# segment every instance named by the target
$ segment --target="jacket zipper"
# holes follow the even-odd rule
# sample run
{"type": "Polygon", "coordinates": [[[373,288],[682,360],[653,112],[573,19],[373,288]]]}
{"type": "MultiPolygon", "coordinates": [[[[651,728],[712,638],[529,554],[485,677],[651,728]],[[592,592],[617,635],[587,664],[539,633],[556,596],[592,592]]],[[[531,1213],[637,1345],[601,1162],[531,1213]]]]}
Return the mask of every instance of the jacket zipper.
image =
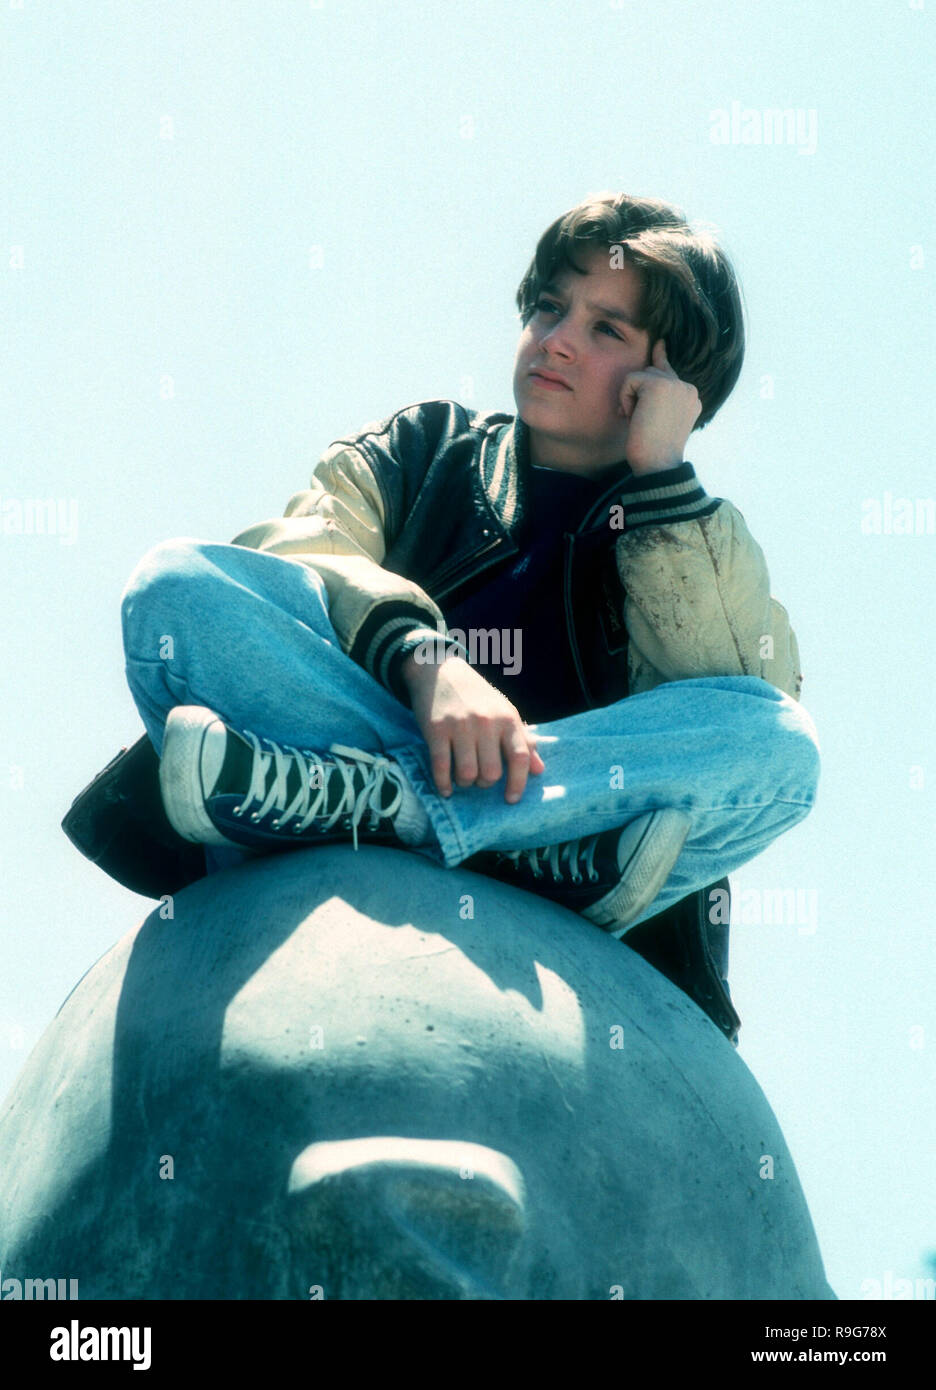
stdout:
{"type": "MultiPolygon", "coordinates": [[[[589,524],[618,492],[621,480],[617,478],[592,505],[587,514],[581,520],[575,533],[564,533],[564,567],[563,590],[564,609],[567,634],[575,668],[583,695],[591,709],[596,707],[587,685],[579,647],[575,632],[574,616],[572,610],[571,595],[572,561],[575,539],[589,530],[589,524]]],[[[610,543],[616,546],[616,539],[610,543]]]]}
{"type": "Polygon", "coordinates": [[[582,518],[575,533],[564,533],[564,556],[563,597],[567,636],[576,672],[584,698],[591,709],[595,706],[587,685],[579,647],[575,633],[575,627],[571,599],[572,559],[576,536],[583,534],[588,530],[591,519],[599,514],[609,499],[616,494],[620,480],[616,480],[592,505],[587,514],[582,518]]]}
{"type": "Polygon", "coordinates": [[[499,535],[465,560],[458,561],[441,572],[443,582],[441,586],[436,582],[433,583],[433,593],[437,602],[454,590],[465,577],[473,578],[491,566],[499,556],[492,556],[475,569],[478,560],[504,544],[505,537],[499,535]]]}
{"type": "Polygon", "coordinates": [[[566,629],[576,671],[585,700],[590,708],[595,708],[587,685],[577,640],[575,635],[571,599],[572,554],[576,535],[569,533],[564,533],[564,566],[563,595],[566,629]]]}

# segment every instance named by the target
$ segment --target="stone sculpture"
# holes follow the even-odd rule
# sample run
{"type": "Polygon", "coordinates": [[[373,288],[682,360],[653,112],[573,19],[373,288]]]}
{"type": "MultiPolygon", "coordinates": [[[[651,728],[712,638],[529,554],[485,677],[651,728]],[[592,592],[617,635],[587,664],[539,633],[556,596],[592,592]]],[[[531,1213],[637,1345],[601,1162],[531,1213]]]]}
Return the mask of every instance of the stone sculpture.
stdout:
{"type": "Polygon", "coordinates": [[[331,845],[266,856],[197,881],[159,905],[90,969],[65,1000],[0,1111],[0,1270],[3,1278],[77,1278],[79,1299],[833,1299],[795,1168],[768,1103],[735,1048],[693,1002],[637,954],[561,906],[479,875],[390,847],[331,845]]]}

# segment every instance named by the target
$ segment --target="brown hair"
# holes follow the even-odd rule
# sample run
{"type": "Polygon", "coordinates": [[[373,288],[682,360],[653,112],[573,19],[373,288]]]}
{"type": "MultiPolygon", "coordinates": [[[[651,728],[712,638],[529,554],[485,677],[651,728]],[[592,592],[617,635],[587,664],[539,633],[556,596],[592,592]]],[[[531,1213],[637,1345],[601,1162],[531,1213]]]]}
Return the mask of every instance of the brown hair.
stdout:
{"type": "Polygon", "coordinates": [[[695,430],[708,424],[736,384],[744,358],[745,336],[740,286],[731,264],[708,230],[693,230],[680,210],[657,199],[634,198],[625,194],[603,193],[592,195],[557,219],[540,238],[533,258],[515,296],[524,327],[530,319],[542,289],[566,267],[585,273],[572,257],[576,249],[620,247],[619,256],[637,269],[642,285],[638,324],[654,339],[664,338],[669,362],[678,376],[696,386],[703,406],[695,430]]]}

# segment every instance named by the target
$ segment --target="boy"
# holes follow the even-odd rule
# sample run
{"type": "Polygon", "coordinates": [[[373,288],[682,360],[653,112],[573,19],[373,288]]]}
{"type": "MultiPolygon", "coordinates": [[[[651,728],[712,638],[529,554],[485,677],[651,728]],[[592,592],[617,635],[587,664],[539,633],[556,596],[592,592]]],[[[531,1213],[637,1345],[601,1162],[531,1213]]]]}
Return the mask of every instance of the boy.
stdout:
{"type": "Polygon", "coordinates": [[[748,861],[810,811],[820,765],[815,728],[799,701],[799,653],[785,610],[771,596],[764,557],[733,504],[705,493],[683,451],[689,435],[709,422],[738,380],[744,347],[740,294],[732,268],[719,248],[663,202],[606,193],[587,199],[547,229],[516,294],[523,325],[513,378],[518,415],[472,412],[451,401],[422,401],[331,445],[313,470],[312,487],[291,497],[283,517],[250,527],[227,545],[181,539],[157,546],[139,563],[124,591],[122,606],[128,682],[160,761],[161,796],[171,825],[218,866],[247,855],[339,838],[387,843],[497,876],[563,903],[618,938],[748,861]],[[477,660],[479,634],[492,659],[477,660]]]}

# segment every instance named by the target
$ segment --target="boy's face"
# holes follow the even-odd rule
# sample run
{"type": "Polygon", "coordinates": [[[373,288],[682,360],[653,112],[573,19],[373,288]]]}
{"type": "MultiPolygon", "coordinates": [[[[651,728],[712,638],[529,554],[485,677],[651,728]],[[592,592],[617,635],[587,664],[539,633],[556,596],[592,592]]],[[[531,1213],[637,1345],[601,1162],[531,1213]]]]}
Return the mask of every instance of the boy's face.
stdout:
{"type": "Polygon", "coordinates": [[[529,428],[531,462],[596,477],[625,457],[628,424],[620,408],[620,390],[628,373],[648,367],[653,345],[646,330],[635,328],[641,294],[640,274],[628,263],[617,269],[610,268],[608,251],[596,247],[575,258],[588,272],[581,276],[567,267],[542,292],[518,343],[513,382],[518,413],[529,428]],[[562,378],[566,388],[546,384],[534,374],[539,368],[562,378]],[[624,319],[611,317],[611,311],[624,315],[624,319]]]}

